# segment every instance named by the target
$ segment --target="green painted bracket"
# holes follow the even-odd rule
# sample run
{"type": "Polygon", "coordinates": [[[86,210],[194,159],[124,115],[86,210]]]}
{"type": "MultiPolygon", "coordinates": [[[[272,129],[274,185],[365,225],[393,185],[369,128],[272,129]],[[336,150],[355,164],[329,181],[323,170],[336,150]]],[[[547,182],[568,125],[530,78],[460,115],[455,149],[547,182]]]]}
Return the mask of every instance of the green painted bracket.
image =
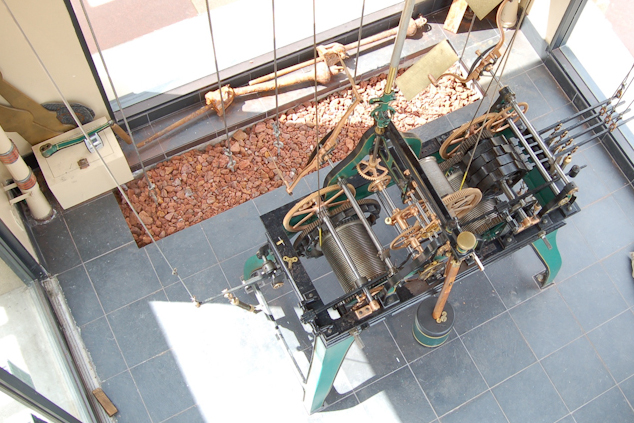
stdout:
{"type": "Polygon", "coordinates": [[[333,346],[327,347],[321,338],[318,335],[315,339],[313,353],[304,391],[304,403],[306,407],[311,414],[318,410],[322,405],[331,389],[337,374],[349,349],[355,339],[351,336],[333,346]]]}
{"type": "MultiPolygon", "coordinates": [[[[51,156],[62,149],[72,146],[79,143],[85,142],[85,138],[82,133],[81,136],[54,144],[49,143],[45,144],[40,147],[40,152],[45,159],[51,156]]],[[[90,138],[92,135],[102,131],[108,127],[112,126],[115,123],[112,121],[108,121],[108,122],[86,133],[90,138]]]]}
{"type": "MultiPolygon", "coordinates": [[[[325,186],[336,185],[340,177],[346,179],[358,174],[356,167],[358,163],[362,161],[367,156],[369,156],[374,144],[377,134],[373,132],[365,141],[363,145],[359,146],[347,157],[344,160],[345,165],[335,174],[326,181],[325,186]]],[[[406,142],[410,147],[416,156],[419,157],[422,149],[422,141],[417,137],[412,134],[403,134],[406,142]]],[[[373,194],[367,190],[369,183],[357,189],[355,197],[357,200],[365,198],[373,194]]],[[[382,161],[381,165],[385,166],[391,170],[394,159],[390,156],[381,156],[382,161]]],[[[396,178],[392,177],[392,182],[387,186],[393,185],[396,178]]]]}
{"type": "Polygon", "coordinates": [[[539,239],[531,244],[539,258],[547,269],[538,277],[543,289],[552,283],[560,270],[562,263],[562,259],[557,245],[556,238],[557,230],[556,230],[544,236],[552,248],[549,250],[543,239],[539,239]]]}
{"type": "MultiPolygon", "coordinates": [[[[257,255],[253,255],[247,259],[244,265],[243,270],[243,276],[244,280],[250,279],[252,274],[255,270],[260,269],[264,263],[265,260],[257,257],[257,255]]],[[[266,257],[270,261],[275,262],[274,255],[270,254],[266,257]]]]}
{"type": "Polygon", "coordinates": [[[381,97],[370,99],[369,104],[377,104],[377,107],[371,112],[371,116],[375,121],[377,127],[382,128],[387,128],[393,117],[395,113],[395,109],[388,104],[395,99],[395,94],[396,93],[392,92],[387,94],[383,94],[381,97]]]}

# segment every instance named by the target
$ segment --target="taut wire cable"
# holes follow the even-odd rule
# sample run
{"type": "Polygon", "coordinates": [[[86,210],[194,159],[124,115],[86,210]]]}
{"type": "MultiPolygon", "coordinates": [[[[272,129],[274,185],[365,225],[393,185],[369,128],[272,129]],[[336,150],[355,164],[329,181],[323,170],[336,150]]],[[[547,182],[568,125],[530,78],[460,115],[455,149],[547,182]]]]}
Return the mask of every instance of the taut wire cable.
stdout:
{"type": "Polygon", "coordinates": [[[84,0],[80,0],[80,5],[89,29],[105,71],[111,88],[115,97],[116,102],[129,135],[145,179],[148,185],[148,190],[152,192],[154,191],[154,185],[150,180],[147,174],[144,164],[137,146],[131,129],[121,103],[116,89],[101,49],[89,16],[85,7],[84,0]]]}
{"type": "Polygon", "coordinates": [[[231,171],[235,171],[235,160],[233,159],[233,155],[230,149],[230,141],[226,117],[226,111],[222,87],[222,81],[220,76],[213,31],[210,9],[209,4],[209,0],[205,0],[210,33],[213,52],[219,94],[221,102],[222,114],[226,138],[225,143],[224,154],[228,156],[229,162],[227,166],[231,171]]]}
{"type": "MultiPolygon", "coordinates": [[[[515,41],[517,34],[526,15],[526,11],[530,6],[533,0],[530,0],[523,10],[519,22],[506,50],[505,51],[495,70],[492,74],[492,80],[489,84],[482,99],[479,104],[471,121],[469,128],[471,127],[485,98],[494,82],[500,88],[500,81],[503,75],[515,41]],[[497,73],[501,68],[500,79],[496,78],[497,73]]],[[[459,188],[460,191],[463,187],[465,182],[477,148],[482,135],[484,131],[480,130],[476,139],[472,152],[459,188]]],[[[494,104],[494,100],[492,96],[486,113],[489,114],[494,104]]],[[[483,126],[486,124],[483,121],[483,126]]]]}
{"type": "Polygon", "coordinates": [[[276,138],[273,144],[277,149],[277,154],[276,159],[280,154],[280,150],[284,145],[280,140],[279,108],[278,78],[278,65],[277,60],[276,37],[275,10],[275,0],[272,0],[272,21],[273,43],[274,70],[275,90],[275,96],[276,118],[275,123],[273,126],[274,134],[276,138]]]}
{"type": "Polygon", "coordinates": [[[357,73],[360,54],[361,43],[362,35],[362,31],[364,15],[365,5],[365,0],[363,0],[360,20],[359,29],[357,48],[356,56],[355,61],[355,66],[353,82],[356,84],[357,73]]]}
{"type": "MultiPolygon", "coordinates": [[[[96,149],[95,151],[108,173],[110,177],[115,183],[120,193],[127,203],[138,220],[169,267],[174,275],[176,275],[192,300],[198,306],[200,304],[192,294],[178,273],[176,268],[172,266],[153,236],[145,224],[142,220],[123,189],[116,179],[110,168],[105,161],[99,150],[96,149]]],[[[89,141],[90,138],[84,129],[79,119],[45,65],[39,55],[11,10],[5,0],[2,0],[12,19],[23,36],[25,40],[34,54],[38,62],[42,68],[70,113],[84,137],[89,141]]]]}

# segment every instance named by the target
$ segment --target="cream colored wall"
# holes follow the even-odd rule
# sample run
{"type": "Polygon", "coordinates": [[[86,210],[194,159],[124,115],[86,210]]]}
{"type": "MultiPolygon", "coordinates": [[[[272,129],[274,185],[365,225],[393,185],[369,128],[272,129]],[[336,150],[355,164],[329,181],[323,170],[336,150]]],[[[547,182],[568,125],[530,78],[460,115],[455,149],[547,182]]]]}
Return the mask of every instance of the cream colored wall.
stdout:
{"type": "MultiPolygon", "coordinates": [[[[97,117],[107,116],[107,110],[82,50],[64,2],[60,0],[5,0],[10,9],[66,99],[71,102],[77,102],[89,107],[95,111],[97,117]]],[[[4,4],[0,4],[0,70],[2,77],[39,103],[62,101],[60,96],[42,68],[33,52],[10,15],[4,4]]],[[[10,205],[7,196],[0,191],[0,218],[16,237],[37,260],[37,257],[14,207],[10,205]]],[[[22,154],[31,153],[29,145],[16,133],[8,133],[22,154]]],[[[4,165],[0,164],[0,177],[3,181],[10,177],[4,165]]],[[[0,97],[0,103],[9,104],[0,97]]]]}
{"type": "MultiPolygon", "coordinates": [[[[93,109],[97,117],[106,116],[107,110],[82,50],[64,2],[60,0],[5,0],[64,96],[71,102],[78,102],[93,109]]],[[[4,78],[39,103],[60,101],[60,97],[38,62],[34,54],[3,4],[0,7],[0,70],[4,78]]]]}
{"type": "MultiPolygon", "coordinates": [[[[528,12],[528,18],[541,36],[549,45],[551,41],[571,0],[533,0],[532,4],[528,12]]],[[[527,0],[522,0],[523,3],[527,3],[527,0]]]]}
{"type": "Polygon", "coordinates": [[[9,203],[9,199],[7,195],[4,191],[0,191],[0,219],[33,257],[37,260],[34,248],[28,236],[18,212],[15,205],[14,206],[9,203]]]}

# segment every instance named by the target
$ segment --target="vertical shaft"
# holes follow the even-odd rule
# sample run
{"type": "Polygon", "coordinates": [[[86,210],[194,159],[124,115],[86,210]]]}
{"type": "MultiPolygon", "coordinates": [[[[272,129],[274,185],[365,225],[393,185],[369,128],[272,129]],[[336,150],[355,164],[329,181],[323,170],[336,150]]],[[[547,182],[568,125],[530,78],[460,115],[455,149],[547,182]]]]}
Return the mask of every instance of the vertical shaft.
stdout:
{"type": "Polygon", "coordinates": [[[383,94],[389,94],[393,91],[393,87],[397,72],[401,54],[405,39],[407,35],[407,31],[412,14],[415,1],[413,0],[405,0],[403,9],[393,50],[385,88],[383,94]]]}

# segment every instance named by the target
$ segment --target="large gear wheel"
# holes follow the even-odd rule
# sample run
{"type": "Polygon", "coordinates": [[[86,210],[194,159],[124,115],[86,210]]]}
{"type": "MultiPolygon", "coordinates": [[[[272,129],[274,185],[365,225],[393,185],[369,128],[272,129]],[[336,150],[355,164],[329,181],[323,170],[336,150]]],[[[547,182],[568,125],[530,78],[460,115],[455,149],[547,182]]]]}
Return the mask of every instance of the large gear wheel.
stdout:
{"type": "Polygon", "coordinates": [[[475,118],[472,122],[468,122],[453,131],[443,142],[439,150],[441,157],[446,160],[452,157],[459,149],[459,145],[464,141],[473,135],[476,134],[484,128],[488,127],[488,123],[497,117],[498,113],[488,113],[475,118]],[[450,150],[448,149],[454,147],[450,150]]]}
{"type": "Polygon", "coordinates": [[[366,161],[364,160],[358,163],[356,167],[358,174],[367,180],[372,181],[377,181],[384,178],[388,173],[388,169],[380,165],[381,159],[377,158],[375,162],[371,157],[370,160],[366,161]]]}
{"type": "Polygon", "coordinates": [[[459,219],[468,213],[479,203],[482,198],[482,192],[476,188],[467,188],[455,192],[444,197],[442,200],[450,213],[454,215],[459,219]]]}
{"type": "MultiPolygon", "coordinates": [[[[348,201],[343,190],[337,184],[321,189],[309,195],[297,203],[286,215],[283,220],[283,225],[286,230],[290,232],[298,232],[307,228],[310,222],[316,215],[320,207],[332,208],[339,206],[348,201]],[[302,216],[299,221],[292,223],[293,218],[302,216]],[[329,196],[332,192],[333,195],[329,196]]],[[[356,192],[353,185],[347,184],[353,196],[356,192]]]]}

